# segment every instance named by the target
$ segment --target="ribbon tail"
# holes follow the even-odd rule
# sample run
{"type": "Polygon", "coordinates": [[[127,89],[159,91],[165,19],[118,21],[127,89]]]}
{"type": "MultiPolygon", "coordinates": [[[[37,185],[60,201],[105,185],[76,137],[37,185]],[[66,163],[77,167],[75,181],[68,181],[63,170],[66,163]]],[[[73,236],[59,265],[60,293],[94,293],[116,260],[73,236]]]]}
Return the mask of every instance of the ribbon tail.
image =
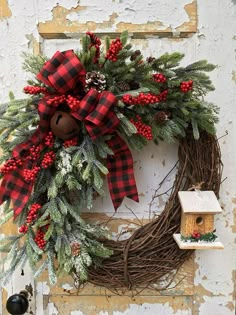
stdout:
{"type": "Polygon", "coordinates": [[[29,153],[29,149],[34,145],[41,145],[43,146],[42,142],[44,138],[47,134],[49,130],[49,120],[52,114],[56,109],[51,107],[47,103],[47,98],[45,97],[39,102],[38,109],[39,114],[40,118],[39,125],[37,129],[33,134],[26,142],[22,142],[13,149],[12,156],[16,158],[21,158],[24,164],[20,167],[12,172],[4,175],[4,176],[0,185],[0,204],[1,204],[10,198],[12,201],[14,213],[14,217],[20,214],[23,209],[28,201],[31,195],[32,190],[34,185],[34,181],[26,182],[23,175],[24,168],[33,167],[33,165],[29,165],[29,161],[25,158],[29,153]]]}
{"type": "Polygon", "coordinates": [[[32,191],[33,186],[32,182],[28,183],[24,180],[22,172],[24,172],[21,170],[16,170],[10,174],[6,174],[3,178],[3,179],[0,185],[0,204],[1,204],[7,200],[11,199],[13,206],[14,214],[14,218],[19,215],[25,206],[28,201],[32,191]]]}
{"type": "Polygon", "coordinates": [[[117,135],[107,142],[109,146],[114,152],[114,156],[108,156],[107,161],[107,167],[109,171],[108,176],[107,174],[109,188],[111,197],[115,210],[120,206],[124,198],[127,197],[137,202],[139,201],[137,190],[136,183],[134,176],[133,165],[133,160],[132,155],[126,143],[117,135]]]}

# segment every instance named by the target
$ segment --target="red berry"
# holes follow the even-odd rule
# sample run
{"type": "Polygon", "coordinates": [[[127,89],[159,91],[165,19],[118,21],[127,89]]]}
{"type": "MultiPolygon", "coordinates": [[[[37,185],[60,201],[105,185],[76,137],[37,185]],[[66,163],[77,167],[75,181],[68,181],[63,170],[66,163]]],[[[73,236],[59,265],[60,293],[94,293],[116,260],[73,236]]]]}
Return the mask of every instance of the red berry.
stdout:
{"type": "Polygon", "coordinates": [[[110,46],[106,54],[105,58],[113,62],[116,62],[117,60],[117,56],[120,51],[121,49],[122,51],[122,43],[120,39],[118,38],[116,38],[116,39],[112,41],[110,46]]]}
{"type": "Polygon", "coordinates": [[[153,79],[154,81],[159,83],[163,83],[167,81],[167,79],[164,75],[160,73],[155,73],[157,74],[153,74],[153,79]]]}
{"type": "Polygon", "coordinates": [[[45,140],[45,144],[49,147],[53,147],[55,139],[55,138],[52,132],[50,131],[47,136],[46,135],[44,142],[45,140]]]}
{"type": "Polygon", "coordinates": [[[183,93],[187,93],[188,91],[192,90],[193,86],[193,81],[191,80],[187,81],[185,81],[181,82],[180,87],[180,88],[183,93]]]}
{"type": "Polygon", "coordinates": [[[72,111],[77,111],[79,109],[80,105],[80,101],[76,98],[70,95],[68,95],[67,98],[67,103],[69,107],[70,107],[72,111]]]}
{"type": "Polygon", "coordinates": [[[47,94],[47,89],[46,87],[32,86],[26,86],[25,88],[24,86],[24,91],[25,93],[34,95],[35,94],[47,94]]]}
{"type": "Polygon", "coordinates": [[[76,138],[72,138],[74,139],[71,139],[64,141],[63,146],[66,148],[72,146],[76,146],[78,143],[78,139],[76,138]]]}
{"type": "Polygon", "coordinates": [[[135,122],[132,118],[130,121],[132,123],[133,123],[137,130],[137,134],[139,134],[146,138],[147,140],[151,140],[153,139],[152,130],[151,126],[149,126],[145,124],[141,121],[141,117],[138,115],[136,116],[136,120],[135,122]]]}
{"type": "Polygon", "coordinates": [[[41,163],[42,168],[47,168],[51,166],[54,162],[56,157],[56,155],[54,151],[52,151],[45,153],[45,154],[41,163]]]}
{"type": "Polygon", "coordinates": [[[22,225],[19,229],[19,233],[21,233],[26,234],[28,230],[28,226],[24,225],[22,225]]]}
{"type": "Polygon", "coordinates": [[[52,97],[47,100],[47,104],[49,105],[56,106],[56,107],[61,104],[66,102],[66,96],[64,95],[58,95],[53,97],[52,97]]]}

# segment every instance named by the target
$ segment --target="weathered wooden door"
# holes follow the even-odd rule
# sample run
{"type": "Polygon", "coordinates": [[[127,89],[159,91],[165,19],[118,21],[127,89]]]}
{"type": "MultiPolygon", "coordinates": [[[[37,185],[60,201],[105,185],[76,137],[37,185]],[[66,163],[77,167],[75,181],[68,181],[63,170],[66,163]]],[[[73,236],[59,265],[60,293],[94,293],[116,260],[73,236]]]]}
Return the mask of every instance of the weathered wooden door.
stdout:
{"type": "MultiPolygon", "coordinates": [[[[13,65],[19,70],[19,63],[15,60],[20,58],[19,53],[21,49],[14,49],[17,44],[17,38],[23,50],[29,49],[35,53],[44,53],[49,57],[57,50],[76,49],[80,47],[80,35],[88,30],[93,31],[99,35],[110,34],[114,36],[127,29],[130,33],[134,45],[148,56],[160,54],[177,50],[186,54],[187,62],[195,61],[203,56],[209,59],[208,47],[199,50],[197,46],[205,44],[200,42],[204,35],[204,26],[198,26],[198,14],[203,15],[202,24],[208,20],[204,15],[205,8],[210,15],[211,7],[206,4],[197,5],[197,1],[186,0],[170,1],[140,1],[117,0],[72,1],[35,0],[31,2],[24,0],[17,4],[12,1],[0,0],[0,21],[1,33],[8,46],[0,45],[0,54],[10,54],[9,61],[13,64],[3,67],[6,79],[0,77],[6,90],[9,89],[22,88],[24,84],[17,73],[12,70],[13,65]],[[16,35],[8,34],[16,29],[16,35]],[[17,84],[13,86],[15,76],[17,84]]],[[[197,314],[232,315],[234,307],[233,303],[232,282],[228,282],[230,289],[224,283],[225,296],[218,287],[224,267],[218,270],[215,266],[213,256],[219,261],[221,255],[217,253],[210,253],[188,261],[179,272],[172,287],[164,292],[159,292],[146,290],[137,295],[133,295],[134,292],[126,292],[118,296],[111,292],[99,287],[88,285],[78,292],[75,288],[71,277],[60,279],[56,287],[49,287],[46,272],[35,282],[28,267],[16,272],[11,282],[2,288],[2,314],[6,315],[5,304],[8,296],[23,289],[28,290],[30,295],[30,306],[28,314],[45,315],[113,315],[124,314],[128,315],[137,314],[149,315],[164,314],[192,315],[197,314]],[[207,283],[207,271],[213,278],[207,283]],[[215,300],[219,297],[221,305],[215,300]],[[199,267],[200,262],[203,266],[199,267]],[[201,280],[206,286],[202,285],[201,280]]],[[[94,221],[108,221],[113,233],[122,237],[129,235],[135,227],[151,217],[163,208],[166,199],[165,195],[159,197],[150,209],[149,205],[153,192],[158,186],[162,179],[174,165],[177,159],[177,144],[160,144],[159,146],[149,145],[148,149],[141,153],[134,153],[135,167],[135,172],[139,193],[140,201],[138,205],[126,199],[118,212],[114,215],[109,197],[97,200],[95,209],[83,215],[94,221]]],[[[162,190],[166,192],[174,180],[174,173],[169,176],[162,190]]],[[[9,234],[16,228],[10,223],[3,228],[1,233],[9,234]]],[[[233,193],[235,203],[235,193],[230,189],[227,194],[233,199],[233,193]]],[[[7,94],[3,91],[0,97],[4,100],[7,94]]],[[[228,268],[233,270],[232,263],[227,263],[228,268]]],[[[224,15],[229,14],[225,7],[224,15]]],[[[213,53],[218,51],[216,47],[213,53]]],[[[225,274],[226,279],[230,277],[225,274]]],[[[219,5],[220,1],[215,1],[219,5]]],[[[213,27],[209,28],[213,32],[213,27]]]]}

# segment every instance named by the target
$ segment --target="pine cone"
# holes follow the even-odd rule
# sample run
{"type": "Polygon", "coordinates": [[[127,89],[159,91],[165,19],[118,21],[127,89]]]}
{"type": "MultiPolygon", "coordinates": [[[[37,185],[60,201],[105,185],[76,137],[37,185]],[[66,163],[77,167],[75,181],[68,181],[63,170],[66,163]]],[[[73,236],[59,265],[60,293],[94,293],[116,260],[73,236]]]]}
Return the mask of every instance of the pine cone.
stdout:
{"type": "Polygon", "coordinates": [[[92,88],[96,89],[99,92],[101,92],[105,90],[106,86],[106,81],[105,76],[101,73],[96,71],[86,72],[85,85],[85,91],[87,92],[92,88]]]}
{"type": "Polygon", "coordinates": [[[130,60],[133,61],[140,55],[141,55],[141,51],[139,50],[137,50],[131,55],[130,60]]]}
{"type": "Polygon", "coordinates": [[[151,63],[155,61],[156,58],[149,56],[151,57],[147,57],[146,61],[148,62],[146,63],[151,63]]]}
{"type": "Polygon", "coordinates": [[[132,81],[128,84],[130,84],[130,90],[134,90],[139,89],[140,86],[138,82],[132,81]]]}
{"type": "Polygon", "coordinates": [[[73,243],[72,242],[71,247],[72,256],[78,256],[80,253],[80,244],[78,243],[73,243]]]}
{"type": "Polygon", "coordinates": [[[121,82],[117,84],[118,87],[121,91],[126,92],[124,91],[129,91],[130,89],[130,85],[126,82],[121,82]]]}
{"type": "Polygon", "coordinates": [[[170,113],[165,111],[164,111],[161,111],[157,112],[155,116],[155,120],[158,124],[162,124],[166,122],[168,119],[169,121],[170,113]]]}

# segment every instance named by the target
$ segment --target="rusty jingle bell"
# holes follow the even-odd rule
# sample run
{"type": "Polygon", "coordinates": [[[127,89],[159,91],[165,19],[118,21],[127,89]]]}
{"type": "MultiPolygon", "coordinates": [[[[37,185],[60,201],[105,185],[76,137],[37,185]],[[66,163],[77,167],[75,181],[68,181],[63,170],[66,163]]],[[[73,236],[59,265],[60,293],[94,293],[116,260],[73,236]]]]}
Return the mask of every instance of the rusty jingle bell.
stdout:
{"type": "Polygon", "coordinates": [[[72,138],[78,135],[80,128],[77,122],[69,113],[61,111],[56,111],[52,117],[50,121],[50,127],[53,134],[59,138],[63,140],[67,140],[72,138]]]}

